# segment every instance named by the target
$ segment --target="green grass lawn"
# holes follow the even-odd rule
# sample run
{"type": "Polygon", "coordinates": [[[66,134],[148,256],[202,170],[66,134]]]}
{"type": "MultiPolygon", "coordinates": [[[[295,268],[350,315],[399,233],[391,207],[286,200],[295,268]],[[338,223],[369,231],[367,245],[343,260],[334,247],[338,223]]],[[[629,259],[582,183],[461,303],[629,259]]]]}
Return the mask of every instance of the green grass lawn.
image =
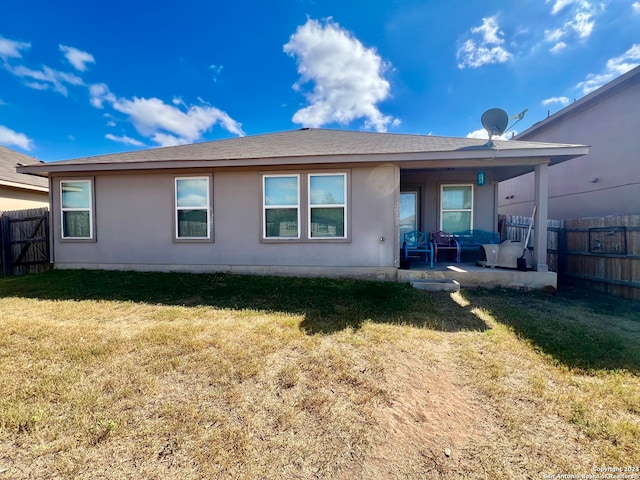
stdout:
{"type": "Polygon", "coordinates": [[[508,290],[463,290],[456,294],[420,292],[405,284],[342,280],[198,274],[81,271],[53,271],[38,275],[0,278],[0,478],[400,478],[541,478],[546,474],[586,474],[600,466],[640,465],[640,307],[635,303],[578,290],[560,290],[557,296],[508,290]]]}

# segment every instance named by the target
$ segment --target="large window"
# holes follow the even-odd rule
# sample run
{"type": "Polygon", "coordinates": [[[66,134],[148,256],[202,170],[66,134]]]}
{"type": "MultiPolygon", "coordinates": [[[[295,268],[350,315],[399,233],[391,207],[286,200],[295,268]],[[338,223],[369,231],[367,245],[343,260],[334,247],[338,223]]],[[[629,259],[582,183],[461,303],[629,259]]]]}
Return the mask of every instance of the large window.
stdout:
{"type": "Polygon", "coordinates": [[[187,240],[199,240],[211,238],[210,214],[210,177],[182,177],[175,179],[175,199],[176,239],[187,240]]]}
{"type": "Polygon", "coordinates": [[[309,238],[345,238],[346,234],[346,174],[309,174],[309,238]]]}
{"type": "Polygon", "coordinates": [[[93,239],[93,215],[92,184],[90,180],[64,180],[60,182],[61,194],[61,230],[63,239],[93,239]]]}
{"type": "Polygon", "coordinates": [[[263,240],[288,241],[348,241],[348,173],[283,173],[281,174],[266,174],[262,176],[263,240]]]}
{"type": "Polygon", "coordinates": [[[263,210],[264,238],[279,238],[296,239],[300,238],[300,210],[299,206],[300,200],[300,175],[264,175],[263,180],[263,210]]]}
{"type": "Polygon", "coordinates": [[[473,185],[443,185],[441,188],[441,213],[440,218],[441,230],[451,233],[455,233],[473,229],[473,185]]]}

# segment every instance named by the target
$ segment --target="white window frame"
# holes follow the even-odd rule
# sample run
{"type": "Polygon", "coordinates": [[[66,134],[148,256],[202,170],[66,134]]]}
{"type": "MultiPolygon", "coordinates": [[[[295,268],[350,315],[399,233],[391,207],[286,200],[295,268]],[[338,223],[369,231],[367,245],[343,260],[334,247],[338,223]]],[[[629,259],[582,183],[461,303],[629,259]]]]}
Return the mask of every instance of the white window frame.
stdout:
{"type": "Polygon", "coordinates": [[[347,183],[348,177],[345,172],[327,172],[325,173],[309,173],[307,176],[307,187],[308,191],[307,200],[307,228],[308,239],[313,240],[348,239],[347,206],[347,183]],[[312,236],[312,212],[313,208],[342,208],[344,217],[343,219],[344,227],[343,236],[312,236]],[[343,176],[343,196],[344,202],[339,204],[312,204],[311,197],[312,193],[311,184],[311,177],[322,177],[325,177],[334,176],[332,177],[343,176]]]}
{"type": "Polygon", "coordinates": [[[68,179],[60,180],[60,209],[61,213],[60,224],[61,228],[60,235],[61,239],[66,240],[77,240],[90,241],[94,240],[94,211],[93,188],[93,183],[92,179],[80,178],[78,179],[68,179]],[[63,185],[70,183],[84,183],[88,185],[89,199],[89,206],[80,208],[68,207],[63,207],[63,185]],[[65,236],[65,212],[75,212],[89,212],[89,231],[90,233],[88,237],[83,237],[65,236]]]}
{"type": "Polygon", "coordinates": [[[211,198],[211,176],[207,175],[200,175],[198,176],[182,176],[174,178],[174,215],[175,219],[174,232],[174,237],[176,241],[209,241],[212,239],[211,198]],[[207,197],[205,207],[197,206],[178,206],[178,183],[182,180],[206,180],[207,184],[206,193],[207,197]],[[184,210],[203,210],[206,208],[207,230],[207,236],[188,237],[184,236],[179,236],[179,217],[178,212],[184,210]]]}
{"type": "Polygon", "coordinates": [[[301,208],[300,204],[301,194],[301,175],[297,173],[285,173],[281,174],[262,174],[262,181],[262,236],[263,240],[293,241],[294,240],[301,240],[301,208]],[[266,205],[266,186],[268,178],[290,178],[292,177],[296,178],[297,185],[296,200],[296,205],[266,205]],[[267,236],[267,210],[287,209],[291,209],[295,207],[297,214],[297,236],[267,236]]]}
{"type": "MultiPolygon", "coordinates": [[[[443,230],[444,217],[443,213],[458,212],[470,212],[470,222],[469,229],[472,230],[474,222],[474,185],[470,183],[466,184],[442,184],[440,190],[440,230],[443,230]],[[471,207],[468,209],[444,209],[444,189],[448,187],[470,187],[471,191],[471,207]]],[[[451,233],[457,233],[455,232],[448,232],[451,233]]]]}

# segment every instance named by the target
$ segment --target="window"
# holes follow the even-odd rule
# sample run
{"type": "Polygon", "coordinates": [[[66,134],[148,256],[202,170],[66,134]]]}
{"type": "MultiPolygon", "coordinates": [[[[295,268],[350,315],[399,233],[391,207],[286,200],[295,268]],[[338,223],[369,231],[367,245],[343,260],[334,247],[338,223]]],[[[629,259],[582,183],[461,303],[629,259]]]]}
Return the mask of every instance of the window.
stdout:
{"type": "Polygon", "coordinates": [[[281,238],[296,239],[300,238],[300,210],[299,206],[300,200],[300,186],[299,175],[265,175],[263,178],[263,221],[264,227],[263,238],[281,238]]]}
{"type": "Polygon", "coordinates": [[[60,182],[61,192],[61,230],[63,239],[93,239],[93,208],[91,180],[64,180],[60,182]]]}
{"type": "Polygon", "coordinates": [[[455,233],[473,229],[473,185],[443,185],[441,188],[441,230],[451,233],[455,233]]]}
{"type": "Polygon", "coordinates": [[[210,218],[210,177],[183,177],[175,179],[175,198],[176,238],[190,240],[194,239],[198,240],[211,238],[210,218]]]}
{"type": "Polygon", "coordinates": [[[349,240],[348,188],[350,178],[348,173],[299,173],[262,174],[262,241],[290,241],[305,242],[328,241],[344,242],[349,240]]]}
{"type": "Polygon", "coordinates": [[[345,238],[346,234],[346,174],[309,174],[309,238],[345,238]]]}

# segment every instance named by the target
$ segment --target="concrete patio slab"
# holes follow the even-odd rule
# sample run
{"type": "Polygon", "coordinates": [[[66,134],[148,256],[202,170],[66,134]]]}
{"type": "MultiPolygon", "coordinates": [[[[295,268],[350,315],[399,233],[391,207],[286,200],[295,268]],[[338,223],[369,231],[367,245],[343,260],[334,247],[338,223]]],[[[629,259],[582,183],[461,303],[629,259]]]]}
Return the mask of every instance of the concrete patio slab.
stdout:
{"type": "Polygon", "coordinates": [[[397,278],[399,282],[411,283],[422,280],[449,282],[455,281],[463,288],[481,287],[488,288],[512,288],[526,290],[532,290],[541,289],[546,291],[553,292],[557,289],[557,276],[556,272],[521,271],[503,268],[487,268],[469,263],[438,263],[433,270],[421,263],[412,263],[410,269],[398,269],[397,278]]]}

